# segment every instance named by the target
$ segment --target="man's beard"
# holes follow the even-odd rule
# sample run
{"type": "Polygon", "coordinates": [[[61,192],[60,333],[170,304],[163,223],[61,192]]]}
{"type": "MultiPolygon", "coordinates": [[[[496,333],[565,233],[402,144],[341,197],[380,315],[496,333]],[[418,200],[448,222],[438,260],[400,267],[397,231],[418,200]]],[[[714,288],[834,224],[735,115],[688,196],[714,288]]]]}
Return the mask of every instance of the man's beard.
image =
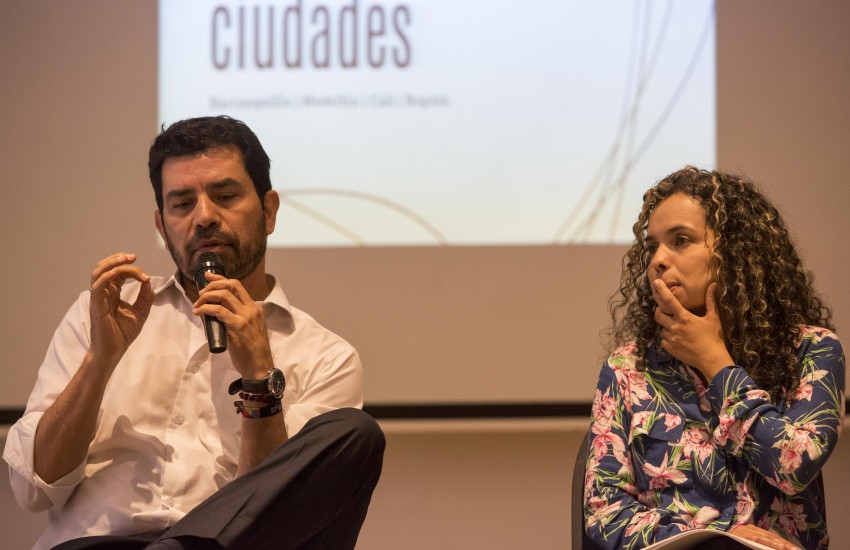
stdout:
{"type": "Polygon", "coordinates": [[[220,255],[227,278],[242,280],[253,272],[264,257],[267,245],[267,237],[265,231],[265,213],[263,213],[255,233],[242,242],[233,234],[216,229],[212,230],[200,230],[184,245],[182,254],[178,254],[166,230],[164,230],[166,244],[174,262],[182,276],[184,288],[189,284],[195,287],[194,276],[197,260],[192,258],[201,241],[208,240],[215,240],[227,245],[232,249],[233,253],[220,255]]]}

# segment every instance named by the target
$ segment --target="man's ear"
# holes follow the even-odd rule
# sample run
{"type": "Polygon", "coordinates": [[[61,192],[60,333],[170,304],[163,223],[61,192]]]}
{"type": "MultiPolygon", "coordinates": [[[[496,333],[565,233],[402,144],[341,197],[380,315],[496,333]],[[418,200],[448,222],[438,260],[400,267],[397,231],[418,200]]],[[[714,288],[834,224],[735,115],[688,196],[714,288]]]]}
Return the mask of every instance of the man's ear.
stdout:
{"type": "Polygon", "coordinates": [[[277,192],[273,190],[266,191],[263,201],[263,208],[265,215],[265,224],[266,234],[269,235],[274,231],[276,223],[276,216],[280,206],[280,198],[277,192]]]}
{"type": "Polygon", "coordinates": [[[154,211],[155,223],[156,228],[164,242],[167,241],[164,229],[162,222],[162,217],[160,212],[158,209],[154,211]]]}

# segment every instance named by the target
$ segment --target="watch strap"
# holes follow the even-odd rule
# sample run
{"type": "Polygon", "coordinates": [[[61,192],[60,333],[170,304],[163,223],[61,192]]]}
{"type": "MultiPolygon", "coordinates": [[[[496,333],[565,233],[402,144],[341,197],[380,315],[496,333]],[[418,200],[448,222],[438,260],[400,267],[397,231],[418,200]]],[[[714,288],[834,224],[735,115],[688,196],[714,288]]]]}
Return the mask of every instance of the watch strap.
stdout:
{"type": "Polygon", "coordinates": [[[268,375],[266,378],[259,380],[247,380],[241,379],[241,387],[242,391],[252,394],[265,394],[270,393],[269,384],[270,377],[268,375]]]}
{"type": "Polygon", "coordinates": [[[231,383],[228,389],[229,395],[234,395],[241,391],[251,394],[259,395],[272,394],[276,397],[280,398],[285,387],[286,381],[282,373],[279,369],[273,368],[264,379],[256,380],[246,380],[239,377],[231,383]],[[277,390],[280,394],[276,395],[277,390]]]}

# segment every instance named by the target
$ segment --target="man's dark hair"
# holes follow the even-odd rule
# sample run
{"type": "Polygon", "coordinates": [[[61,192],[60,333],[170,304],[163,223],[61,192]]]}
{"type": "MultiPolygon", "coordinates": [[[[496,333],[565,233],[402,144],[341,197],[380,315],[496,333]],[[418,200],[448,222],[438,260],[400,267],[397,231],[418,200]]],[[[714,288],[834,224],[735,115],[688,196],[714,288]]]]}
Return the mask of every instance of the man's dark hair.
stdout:
{"type": "Polygon", "coordinates": [[[149,153],[149,175],[159,211],[163,213],[162,170],[165,159],[195,154],[223,146],[235,146],[241,153],[243,162],[262,204],[267,191],[271,189],[270,170],[270,160],[257,137],[245,123],[227,116],[220,116],[192,118],[179,121],[162,130],[151,146],[149,153]]]}

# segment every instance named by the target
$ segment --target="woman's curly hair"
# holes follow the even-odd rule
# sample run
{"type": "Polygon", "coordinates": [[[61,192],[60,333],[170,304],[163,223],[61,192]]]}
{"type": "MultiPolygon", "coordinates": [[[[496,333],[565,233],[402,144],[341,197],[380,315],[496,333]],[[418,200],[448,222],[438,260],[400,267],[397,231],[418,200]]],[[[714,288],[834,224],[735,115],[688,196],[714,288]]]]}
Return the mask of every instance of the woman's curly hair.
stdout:
{"type": "Polygon", "coordinates": [[[650,256],[644,242],[650,215],[663,200],[676,193],[682,193],[695,199],[706,211],[706,225],[716,232],[711,262],[714,278],[718,283],[717,298],[729,350],[736,363],[744,368],[760,388],[766,390],[776,402],[797,389],[800,383],[796,352],[801,336],[801,324],[810,324],[833,330],[831,312],[813,288],[813,276],[803,266],[779,212],[752,182],[730,174],[687,166],[663,179],[646,193],[640,215],[633,227],[635,242],[624,258],[620,288],[608,303],[613,322],[611,337],[613,348],[634,340],[639,354],[637,368],[644,371],[643,355],[648,346],[660,346],[660,328],[654,320],[655,303],[647,275],[650,256]]]}

